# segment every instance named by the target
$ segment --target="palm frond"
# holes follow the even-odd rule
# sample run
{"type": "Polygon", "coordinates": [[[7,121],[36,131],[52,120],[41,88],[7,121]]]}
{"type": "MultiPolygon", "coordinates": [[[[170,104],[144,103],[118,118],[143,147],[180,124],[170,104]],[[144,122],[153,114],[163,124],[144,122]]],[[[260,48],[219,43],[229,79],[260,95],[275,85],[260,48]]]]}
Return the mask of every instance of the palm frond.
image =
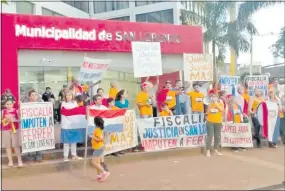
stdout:
{"type": "Polygon", "coordinates": [[[237,15],[238,20],[246,20],[250,18],[254,13],[263,8],[279,3],[283,2],[281,1],[271,0],[269,1],[247,1],[243,3],[241,3],[238,9],[238,17],[237,15]]]}

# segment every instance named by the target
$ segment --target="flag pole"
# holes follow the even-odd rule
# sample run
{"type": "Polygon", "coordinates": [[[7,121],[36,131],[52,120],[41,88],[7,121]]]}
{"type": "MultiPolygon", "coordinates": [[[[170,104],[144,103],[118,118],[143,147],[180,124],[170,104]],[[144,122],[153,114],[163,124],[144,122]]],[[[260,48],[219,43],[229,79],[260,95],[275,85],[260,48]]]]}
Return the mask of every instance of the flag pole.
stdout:
{"type": "Polygon", "coordinates": [[[86,176],[86,172],[87,160],[87,148],[88,136],[88,132],[89,116],[89,106],[86,106],[86,114],[87,122],[86,127],[85,142],[85,149],[84,164],[84,176],[86,176]]]}

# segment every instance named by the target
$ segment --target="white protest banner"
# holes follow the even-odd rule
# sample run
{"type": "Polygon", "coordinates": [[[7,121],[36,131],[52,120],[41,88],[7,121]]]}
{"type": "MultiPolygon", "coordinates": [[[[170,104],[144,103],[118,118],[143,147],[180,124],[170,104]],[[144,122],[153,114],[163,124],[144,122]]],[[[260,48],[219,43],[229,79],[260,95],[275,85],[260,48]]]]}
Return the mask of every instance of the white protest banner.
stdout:
{"type": "Polygon", "coordinates": [[[248,91],[249,96],[254,96],[255,94],[254,92],[256,88],[261,89],[263,91],[263,95],[267,95],[268,93],[268,89],[269,79],[268,75],[257,75],[255,76],[251,76],[247,77],[248,91]]]}
{"type": "Polygon", "coordinates": [[[81,65],[80,71],[78,75],[78,80],[84,82],[92,82],[101,80],[103,77],[104,72],[107,70],[110,60],[94,59],[88,57],[84,57],[83,63],[81,65]]]}
{"type": "MultiPolygon", "coordinates": [[[[206,139],[207,131],[206,124],[204,121],[204,115],[194,114],[192,115],[182,115],[176,116],[162,117],[143,119],[138,119],[137,122],[139,133],[144,151],[148,152],[164,150],[173,148],[184,147],[194,148],[195,147],[204,147],[206,139]]],[[[229,124],[225,123],[222,130],[221,137],[221,145],[224,147],[252,147],[252,138],[250,126],[247,124],[229,124]]]]}
{"type": "Polygon", "coordinates": [[[162,67],[161,54],[161,50],[160,43],[158,42],[132,42],[132,52],[133,58],[134,76],[138,78],[141,77],[155,76],[162,75],[162,67]]]}
{"type": "Polygon", "coordinates": [[[222,131],[221,136],[221,143],[222,147],[253,147],[253,145],[251,127],[249,123],[223,123],[222,131]]]}
{"type": "Polygon", "coordinates": [[[105,148],[104,153],[105,155],[116,152],[132,148],[138,145],[138,135],[136,126],[135,121],[135,112],[132,110],[128,110],[125,115],[124,120],[124,127],[122,132],[116,132],[110,133],[108,132],[104,133],[104,138],[105,148]]]}
{"type": "Polygon", "coordinates": [[[227,95],[233,95],[234,92],[233,91],[237,92],[237,87],[239,82],[239,78],[241,77],[237,76],[233,76],[221,75],[220,78],[221,90],[226,91],[227,95]]]}
{"type": "Polygon", "coordinates": [[[186,81],[213,81],[214,70],[213,69],[213,56],[210,54],[184,54],[184,77],[186,81]]]}
{"type": "Polygon", "coordinates": [[[49,102],[31,102],[27,103],[21,103],[20,107],[21,121],[21,129],[22,149],[22,153],[26,153],[30,152],[41,151],[55,148],[54,129],[53,103],[49,102]]]}
{"type": "Polygon", "coordinates": [[[204,115],[194,114],[192,115],[180,115],[176,116],[162,117],[143,119],[138,119],[137,124],[141,141],[143,147],[145,152],[152,151],[156,151],[180,147],[202,147],[205,143],[206,127],[204,121],[204,115]]]}

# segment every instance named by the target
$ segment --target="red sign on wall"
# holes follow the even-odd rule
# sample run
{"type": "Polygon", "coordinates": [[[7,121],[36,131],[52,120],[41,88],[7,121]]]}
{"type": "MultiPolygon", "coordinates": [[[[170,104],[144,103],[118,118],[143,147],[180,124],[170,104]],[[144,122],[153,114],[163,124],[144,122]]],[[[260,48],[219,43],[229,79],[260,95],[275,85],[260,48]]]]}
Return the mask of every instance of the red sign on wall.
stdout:
{"type": "Polygon", "coordinates": [[[2,79],[2,86],[1,91],[3,92],[6,88],[10,88],[15,96],[18,97],[19,86],[18,81],[17,49],[53,50],[89,51],[120,52],[131,52],[131,41],[156,41],[161,42],[161,49],[162,53],[171,54],[194,53],[202,53],[203,49],[202,40],[202,28],[198,26],[184,26],[164,24],[141,23],[131,22],[103,20],[85,19],[62,17],[57,17],[28,15],[6,14],[1,14],[2,24],[2,69],[1,73],[2,79]]]}

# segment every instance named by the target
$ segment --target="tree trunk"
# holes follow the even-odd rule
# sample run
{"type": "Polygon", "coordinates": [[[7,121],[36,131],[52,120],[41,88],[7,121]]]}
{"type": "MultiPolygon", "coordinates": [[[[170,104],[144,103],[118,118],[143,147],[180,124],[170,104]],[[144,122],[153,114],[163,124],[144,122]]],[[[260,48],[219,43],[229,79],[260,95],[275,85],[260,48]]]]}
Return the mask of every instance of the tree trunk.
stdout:
{"type": "Polygon", "coordinates": [[[212,47],[213,61],[213,74],[214,72],[213,76],[214,74],[213,79],[213,87],[216,87],[217,83],[217,73],[216,58],[216,44],[214,39],[212,42],[212,47]]]}

